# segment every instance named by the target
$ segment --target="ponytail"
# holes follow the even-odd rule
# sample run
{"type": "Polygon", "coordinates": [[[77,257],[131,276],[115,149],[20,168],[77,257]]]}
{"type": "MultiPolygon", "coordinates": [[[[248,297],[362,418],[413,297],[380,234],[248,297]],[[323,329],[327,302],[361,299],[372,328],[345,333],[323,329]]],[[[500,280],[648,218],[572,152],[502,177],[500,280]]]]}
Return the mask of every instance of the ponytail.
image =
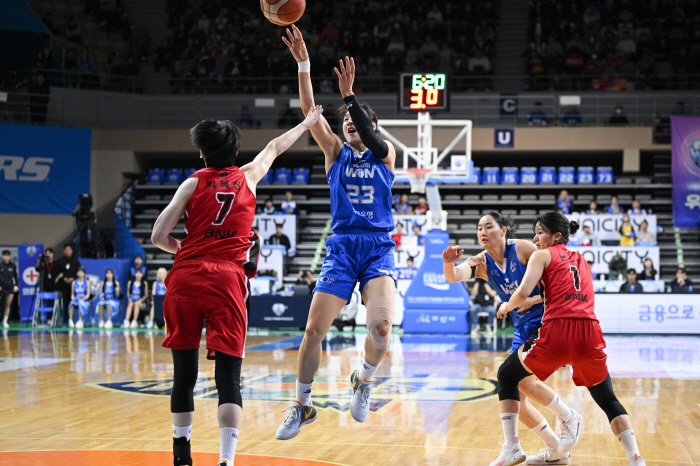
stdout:
{"type": "Polygon", "coordinates": [[[538,224],[543,229],[552,235],[560,232],[562,236],[558,244],[567,244],[569,240],[569,236],[576,233],[579,228],[579,223],[576,221],[570,221],[562,214],[558,212],[549,212],[536,218],[533,224],[533,232],[535,231],[538,224]]]}

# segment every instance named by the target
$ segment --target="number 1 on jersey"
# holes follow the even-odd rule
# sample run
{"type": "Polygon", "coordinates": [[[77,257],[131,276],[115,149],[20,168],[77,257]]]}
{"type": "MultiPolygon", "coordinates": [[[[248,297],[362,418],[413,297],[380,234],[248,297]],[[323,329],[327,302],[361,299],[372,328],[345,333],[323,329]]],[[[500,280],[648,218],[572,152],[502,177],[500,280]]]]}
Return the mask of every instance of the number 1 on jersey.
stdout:
{"type": "Polygon", "coordinates": [[[573,277],[574,285],[576,291],[580,291],[580,284],[581,286],[580,280],[580,276],[578,268],[574,265],[570,265],[570,270],[572,274],[573,277]]]}
{"type": "Polygon", "coordinates": [[[234,200],[237,193],[229,193],[219,192],[215,194],[216,200],[222,205],[218,213],[216,220],[211,225],[222,225],[230,211],[234,200]]]}

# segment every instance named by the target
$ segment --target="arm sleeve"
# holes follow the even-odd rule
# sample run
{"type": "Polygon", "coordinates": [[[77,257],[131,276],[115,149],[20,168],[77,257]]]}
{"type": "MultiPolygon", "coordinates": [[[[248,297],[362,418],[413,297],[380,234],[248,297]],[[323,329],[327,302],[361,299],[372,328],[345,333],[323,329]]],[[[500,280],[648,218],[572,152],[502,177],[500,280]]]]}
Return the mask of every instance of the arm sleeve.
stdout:
{"type": "Polygon", "coordinates": [[[380,159],[384,159],[388,156],[389,150],[388,144],[377,135],[372,127],[370,119],[360,105],[354,94],[344,98],[345,103],[354,125],[359,135],[362,142],[374,155],[380,159]]]}

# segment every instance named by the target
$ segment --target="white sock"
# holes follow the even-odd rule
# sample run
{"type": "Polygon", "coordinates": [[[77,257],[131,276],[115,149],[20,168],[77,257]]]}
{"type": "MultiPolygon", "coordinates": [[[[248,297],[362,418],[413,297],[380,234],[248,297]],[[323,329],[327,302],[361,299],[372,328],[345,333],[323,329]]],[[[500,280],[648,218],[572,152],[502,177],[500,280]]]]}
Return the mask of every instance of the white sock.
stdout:
{"type": "Polygon", "coordinates": [[[311,406],[311,395],[313,384],[313,382],[307,384],[301,383],[297,380],[296,383],[296,401],[300,402],[304,406],[311,406]]]}
{"type": "Polygon", "coordinates": [[[234,460],[238,437],[239,430],[234,428],[220,428],[220,462],[228,461],[232,465],[234,464],[234,460]]]}
{"type": "Polygon", "coordinates": [[[516,441],[517,433],[517,426],[519,414],[517,413],[501,413],[501,416],[504,434],[504,442],[503,446],[507,448],[511,447],[516,441]]]}
{"type": "Polygon", "coordinates": [[[379,366],[373,366],[366,361],[364,358],[358,373],[360,379],[364,381],[371,381],[379,366]]]}
{"type": "Polygon", "coordinates": [[[174,425],[172,426],[173,430],[173,436],[174,438],[178,438],[185,437],[189,442],[191,434],[192,426],[188,426],[180,427],[174,425]]]}
{"type": "Polygon", "coordinates": [[[635,454],[639,455],[639,452],[634,432],[631,428],[620,433],[617,437],[621,443],[627,455],[628,461],[632,461],[635,454]]]}
{"type": "Polygon", "coordinates": [[[557,415],[559,418],[568,416],[572,414],[571,410],[561,399],[556,393],[554,399],[545,407],[557,415]]]}
{"type": "Polygon", "coordinates": [[[530,429],[533,433],[539,437],[547,447],[554,450],[558,447],[559,439],[547,421],[544,418],[538,425],[530,429]]]}

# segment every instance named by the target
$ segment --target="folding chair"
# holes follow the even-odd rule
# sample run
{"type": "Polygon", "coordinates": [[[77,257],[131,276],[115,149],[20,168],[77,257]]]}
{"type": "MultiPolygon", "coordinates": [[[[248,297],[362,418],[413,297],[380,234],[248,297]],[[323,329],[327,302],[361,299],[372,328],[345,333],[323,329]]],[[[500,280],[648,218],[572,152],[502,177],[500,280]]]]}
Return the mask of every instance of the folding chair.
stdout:
{"type": "Polygon", "coordinates": [[[38,323],[38,316],[43,313],[54,312],[49,326],[54,327],[60,318],[61,312],[61,305],[59,295],[57,292],[39,292],[36,293],[33,305],[33,312],[32,327],[36,327],[38,323]],[[53,305],[48,305],[46,301],[53,301],[53,305]]]}

